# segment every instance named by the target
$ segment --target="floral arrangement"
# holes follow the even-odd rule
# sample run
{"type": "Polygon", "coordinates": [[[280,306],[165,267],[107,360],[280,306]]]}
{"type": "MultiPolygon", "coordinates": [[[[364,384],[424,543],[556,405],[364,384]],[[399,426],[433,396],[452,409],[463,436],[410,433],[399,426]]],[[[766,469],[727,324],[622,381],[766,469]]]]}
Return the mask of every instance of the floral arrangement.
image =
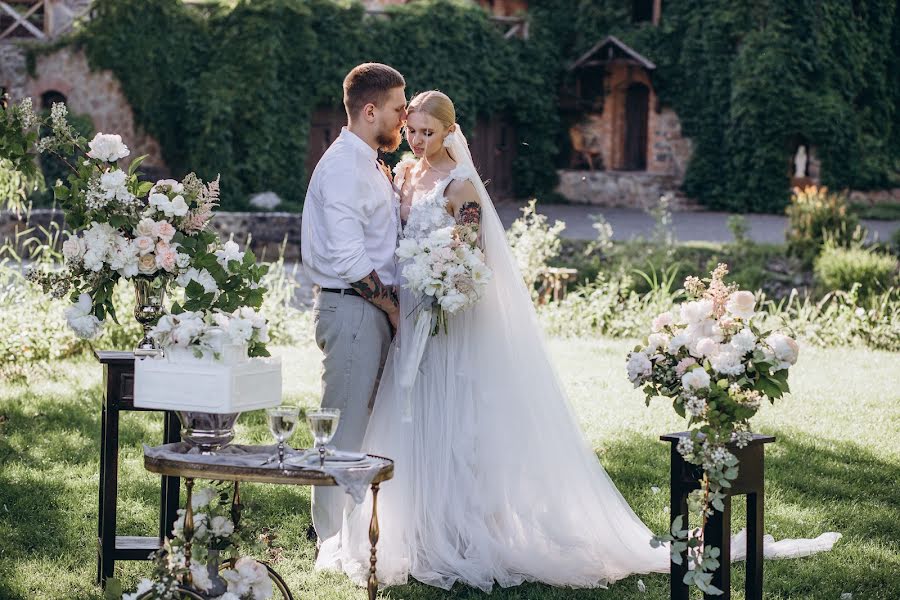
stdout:
{"type": "MultiPolygon", "coordinates": [[[[34,114],[30,98],[3,112],[0,122],[0,155],[7,157],[18,168],[33,170],[37,154],[54,153],[72,170],[66,181],[57,181],[53,192],[64,210],[67,224],[75,230],[61,246],[66,268],[52,271],[31,270],[27,277],[57,299],[68,295],[73,303],[66,313],[68,323],[79,337],[90,339],[98,335],[107,316],[117,322],[112,292],[119,279],[148,279],[156,289],[174,282],[185,290],[184,304],[175,303],[171,312],[204,311],[232,313],[240,307],[260,307],[265,289],[260,283],[268,268],[256,265],[252,252],[240,250],[234,242],[223,243],[207,228],[219,197],[219,179],[205,183],[191,172],[181,181],[167,179],[154,182],[140,180],[137,171],[145,156],[135,158],[125,171],[118,164],[131,154],[119,135],[99,133],[90,141],[78,135],[68,122],[65,104],[54,103],[47,124],[34,114]],[[47,125],[52,134],[38,139],[40,126],[47,125]]],[[[260,338],[251,345],[251,355],[268,355],[260,338]]]]}
{"type": "Polygon", "coordinates": [[[178,588],[185,585],[208,596],[213,600],[266,600],[274,595],[273,585],[265,565],[248,556],[237,558],[237,545],[239,541],[240,505],[232,503],[227,493],[210,486],[196,491],[191,495],[193,531],[185,532],[185,509],[179,509],[172,539],[167,539],[162,547],[155,555],[155,565],[153,577],[142,579],[133,593],[125,593],[122,600],[168,600],[179,597],[178,588]],[[234,559],[230,567],[219,573],[220,556],[223,552],[229,554],[234,559]],[[189,536],[191,543],[190,567],[186,566],[185,545],[189,536]]]}
{"type": "Polygon", "coordinates": [[[447,317],[475,304],[483,295],[492,273],[485,263],[484,253],[477,247],[478,227],[470,224],[453,226],[435,230],[426,238],[420,241],[409,238],[401,240],[395,255],[404,262],[402,273],[406,281],[403,286],[421,296],[432,314],[432,335],[436,335],[441,329],[447,332],[447,317]]]}
{"type": "Polygon", "coordinates": [[[703,543],[702,530],[714,510],[723,511],[724,492],[738,476],[738,460],[726,446],[732,442],[739,448],[745,447],[754,437],[748,424],[766,398],[771,402],[788,392],[788,368],[796,362],[799,349],[797,342],[782,332],[763,330],[753,294],[723,282],[728,267],[720,263],[708,279],[686,278],[684,288],[689,300],[673,311],[660,314],[652,321],[652,331],[645,343],[636,347],[627,357],[627,375],[636,388],[643,386],[647,405],[657,395],[670,398],[677,413],[688,421],[690,436],[679,440],[677,451],[689,462],[702,467],[700,486],[689,498],[689,510],[700,515],[702,524],[699,535],[690,535],[680,516],[674,520],[669,534],[653,538],[654,546],[669,542],[673,562],[681,564],[681,552],[686,550],[693,565],[685,577],[685,584],[695,585],[707,594],[723,593],[711,584],[712,573],[718,566],[719,549],[703,543]]]}
{"type": "Polygon", "coordinates": [[[247,346],[250,355],[260,355],[257,347],[269,341],[267,322],[257,311],[249,307],[242,307],[230,313],[219,310],[195,312],[185,311],[178,314],[164,314],[150,333],[163,347],[177,347],[191,349],[196,357],[201,357],[210,352],[217,359],[225,347],[230,345],[247,346]]]}

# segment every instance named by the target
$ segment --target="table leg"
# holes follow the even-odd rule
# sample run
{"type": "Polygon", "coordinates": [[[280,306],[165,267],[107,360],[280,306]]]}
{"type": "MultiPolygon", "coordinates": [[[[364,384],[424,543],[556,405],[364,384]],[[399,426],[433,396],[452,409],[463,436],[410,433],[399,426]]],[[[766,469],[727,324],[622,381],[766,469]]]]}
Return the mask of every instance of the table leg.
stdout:
{"type": "MultiPolygon", "coordinates": [[[[173,527],[177,517],[177,511],[179,503],[180,478],[172,476],[161,476],[161,489],[160,498],[161,506],[159,528],[160,541],[171,536],[173,527]]],[[[180,424],[175,413],[171,411],[164,411],[164,444],[180,442],[180,424]]]]}
{"type": "Polygon", "coordinates": [[[117,496],[119,413],[118,408],[106,408],[103,412],[103,420],[101,467],[102,477],[100,483],[99,529],[100,547],[98,566],[98,581],[105,589],[106,581],[114,575],[114,558],[116,539],[116,508],[117,496]]]}
{"type": "Polygon", "coordinates": [[[369,600],[375,600],[377,595],[378,585],[376,570],[376,547],[380,533],[377,514],[377,497],[379,489],[379,484],[375,483],[371,485],[372,495],[372,513],[369,531],[369,539],[371,544],[370,573],[367,587],[369,600]]]}
{"type": "MultiPolygon", "coordinates": [[[[681,470],[683,465],[683,459],[673,446],[671,450],[670,472],[670,517],[672,521],[679,516],[683,516],[683,529],[689,529],[688,522],[689,518],[687,500],[688,490],[682,486],[681,470]]],[[[688,586],[683,583],[683,579],[688,570],[688,562],[687,551],[681,553],[682,561],[680,565],[670,561],[670,600],[688,600],[690,595],[688,586]]]]}
{"type": "Polygon", "coordinates": [[[705,594],[705,600],[730,600],[731,596],[730,582],[731,552],[730,544],[731,502],[732,497],[728,495],[723,499],[724,511],[716,511],[707,521],[704,531],[704,542],[720,549],[719,567],[713,574],[711,584],[723,591],[723,595],[715,595],[705,594]]]}
{"type": "MultiPolygon", "coordinates": [[[[99,543],[102,539],[104,515],[104,487],[105,457],[107,417],[107,410],[105,404],[101,411],[100,454],[98,499],[97,539],[99,543]]],[[[96,584],[104,584],[103,571],[103,561],[102,552],[98,547],[97,560],[97,569],[96,584]]]]}
{"type": "Polygon", "coordinates": [[[185,575],[184,581],[187,586],[191,586],[192,582],[191,572],[190,572],[192,549],[192,537],[194,533],[194,525],[192,505],[192,490],[194,483],[193,478],[185,478],[186,494],[185,514],[184,521],[183,530],[185,542],[184,544],[185,566],[188,570],[185,575]]]}
{"type": "Polygon", "coordinates": [[[747,548],[745,594],[746,600],[762,600],[763,580],[763,553],[764,493],[761,487],[756,493],[747,493],[747,548]]]}

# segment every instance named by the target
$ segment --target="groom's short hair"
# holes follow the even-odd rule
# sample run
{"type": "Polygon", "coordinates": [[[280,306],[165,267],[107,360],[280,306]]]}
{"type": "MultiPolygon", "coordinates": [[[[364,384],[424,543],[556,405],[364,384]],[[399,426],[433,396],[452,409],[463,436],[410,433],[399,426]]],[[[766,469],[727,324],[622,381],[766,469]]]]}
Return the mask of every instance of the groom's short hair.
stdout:
{"type": "Polygon", "coordinates": [[[343,84],[343,101],[349,119],[358,114],[366,104],[372,103],[379,108],[384,102],[391,89],[405,87],[406,83],[402,75],[395,69],[387,65],[379,63],[363,63],[352,69],[345,78],[343,84]]]}

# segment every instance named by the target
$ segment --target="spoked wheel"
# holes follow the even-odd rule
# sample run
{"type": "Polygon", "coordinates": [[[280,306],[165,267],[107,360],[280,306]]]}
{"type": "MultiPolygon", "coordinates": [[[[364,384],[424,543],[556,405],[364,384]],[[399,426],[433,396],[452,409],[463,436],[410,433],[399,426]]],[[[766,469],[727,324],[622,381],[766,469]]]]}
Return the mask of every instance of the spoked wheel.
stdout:
{"type": "MultiPolygon", "coordinates": [[[[206,600],[206,598],[193,590],[180,586],[174,597],[173,595],[174,600],[206,600]]],[[[137,600],[149,600],[153,597],[151,591],[139,596],[137,600]]]]}

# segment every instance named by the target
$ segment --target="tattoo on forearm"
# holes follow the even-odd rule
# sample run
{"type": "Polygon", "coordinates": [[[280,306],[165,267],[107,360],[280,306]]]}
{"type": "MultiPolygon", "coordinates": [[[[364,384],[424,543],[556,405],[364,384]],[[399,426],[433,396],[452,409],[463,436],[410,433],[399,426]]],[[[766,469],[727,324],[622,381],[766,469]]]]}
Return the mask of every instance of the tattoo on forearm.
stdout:
{"type": "Polygon", "coordinates": [[[386,312],[389,312],[398,306],[398,300],[395,292],[393,286],[388,286],[382,283],[376,271],[373,270],[370,274],[361,280],[350,284],[363,298],[374,304],[386,312]]]}
{"type": "Polygon", "coordinates": [[[480,204],[474,201],[470,201],[463,204],[459,210],[458,223],[466,225],[473,224],[478,225],[481,221],[481,208],[480,204]]]}

